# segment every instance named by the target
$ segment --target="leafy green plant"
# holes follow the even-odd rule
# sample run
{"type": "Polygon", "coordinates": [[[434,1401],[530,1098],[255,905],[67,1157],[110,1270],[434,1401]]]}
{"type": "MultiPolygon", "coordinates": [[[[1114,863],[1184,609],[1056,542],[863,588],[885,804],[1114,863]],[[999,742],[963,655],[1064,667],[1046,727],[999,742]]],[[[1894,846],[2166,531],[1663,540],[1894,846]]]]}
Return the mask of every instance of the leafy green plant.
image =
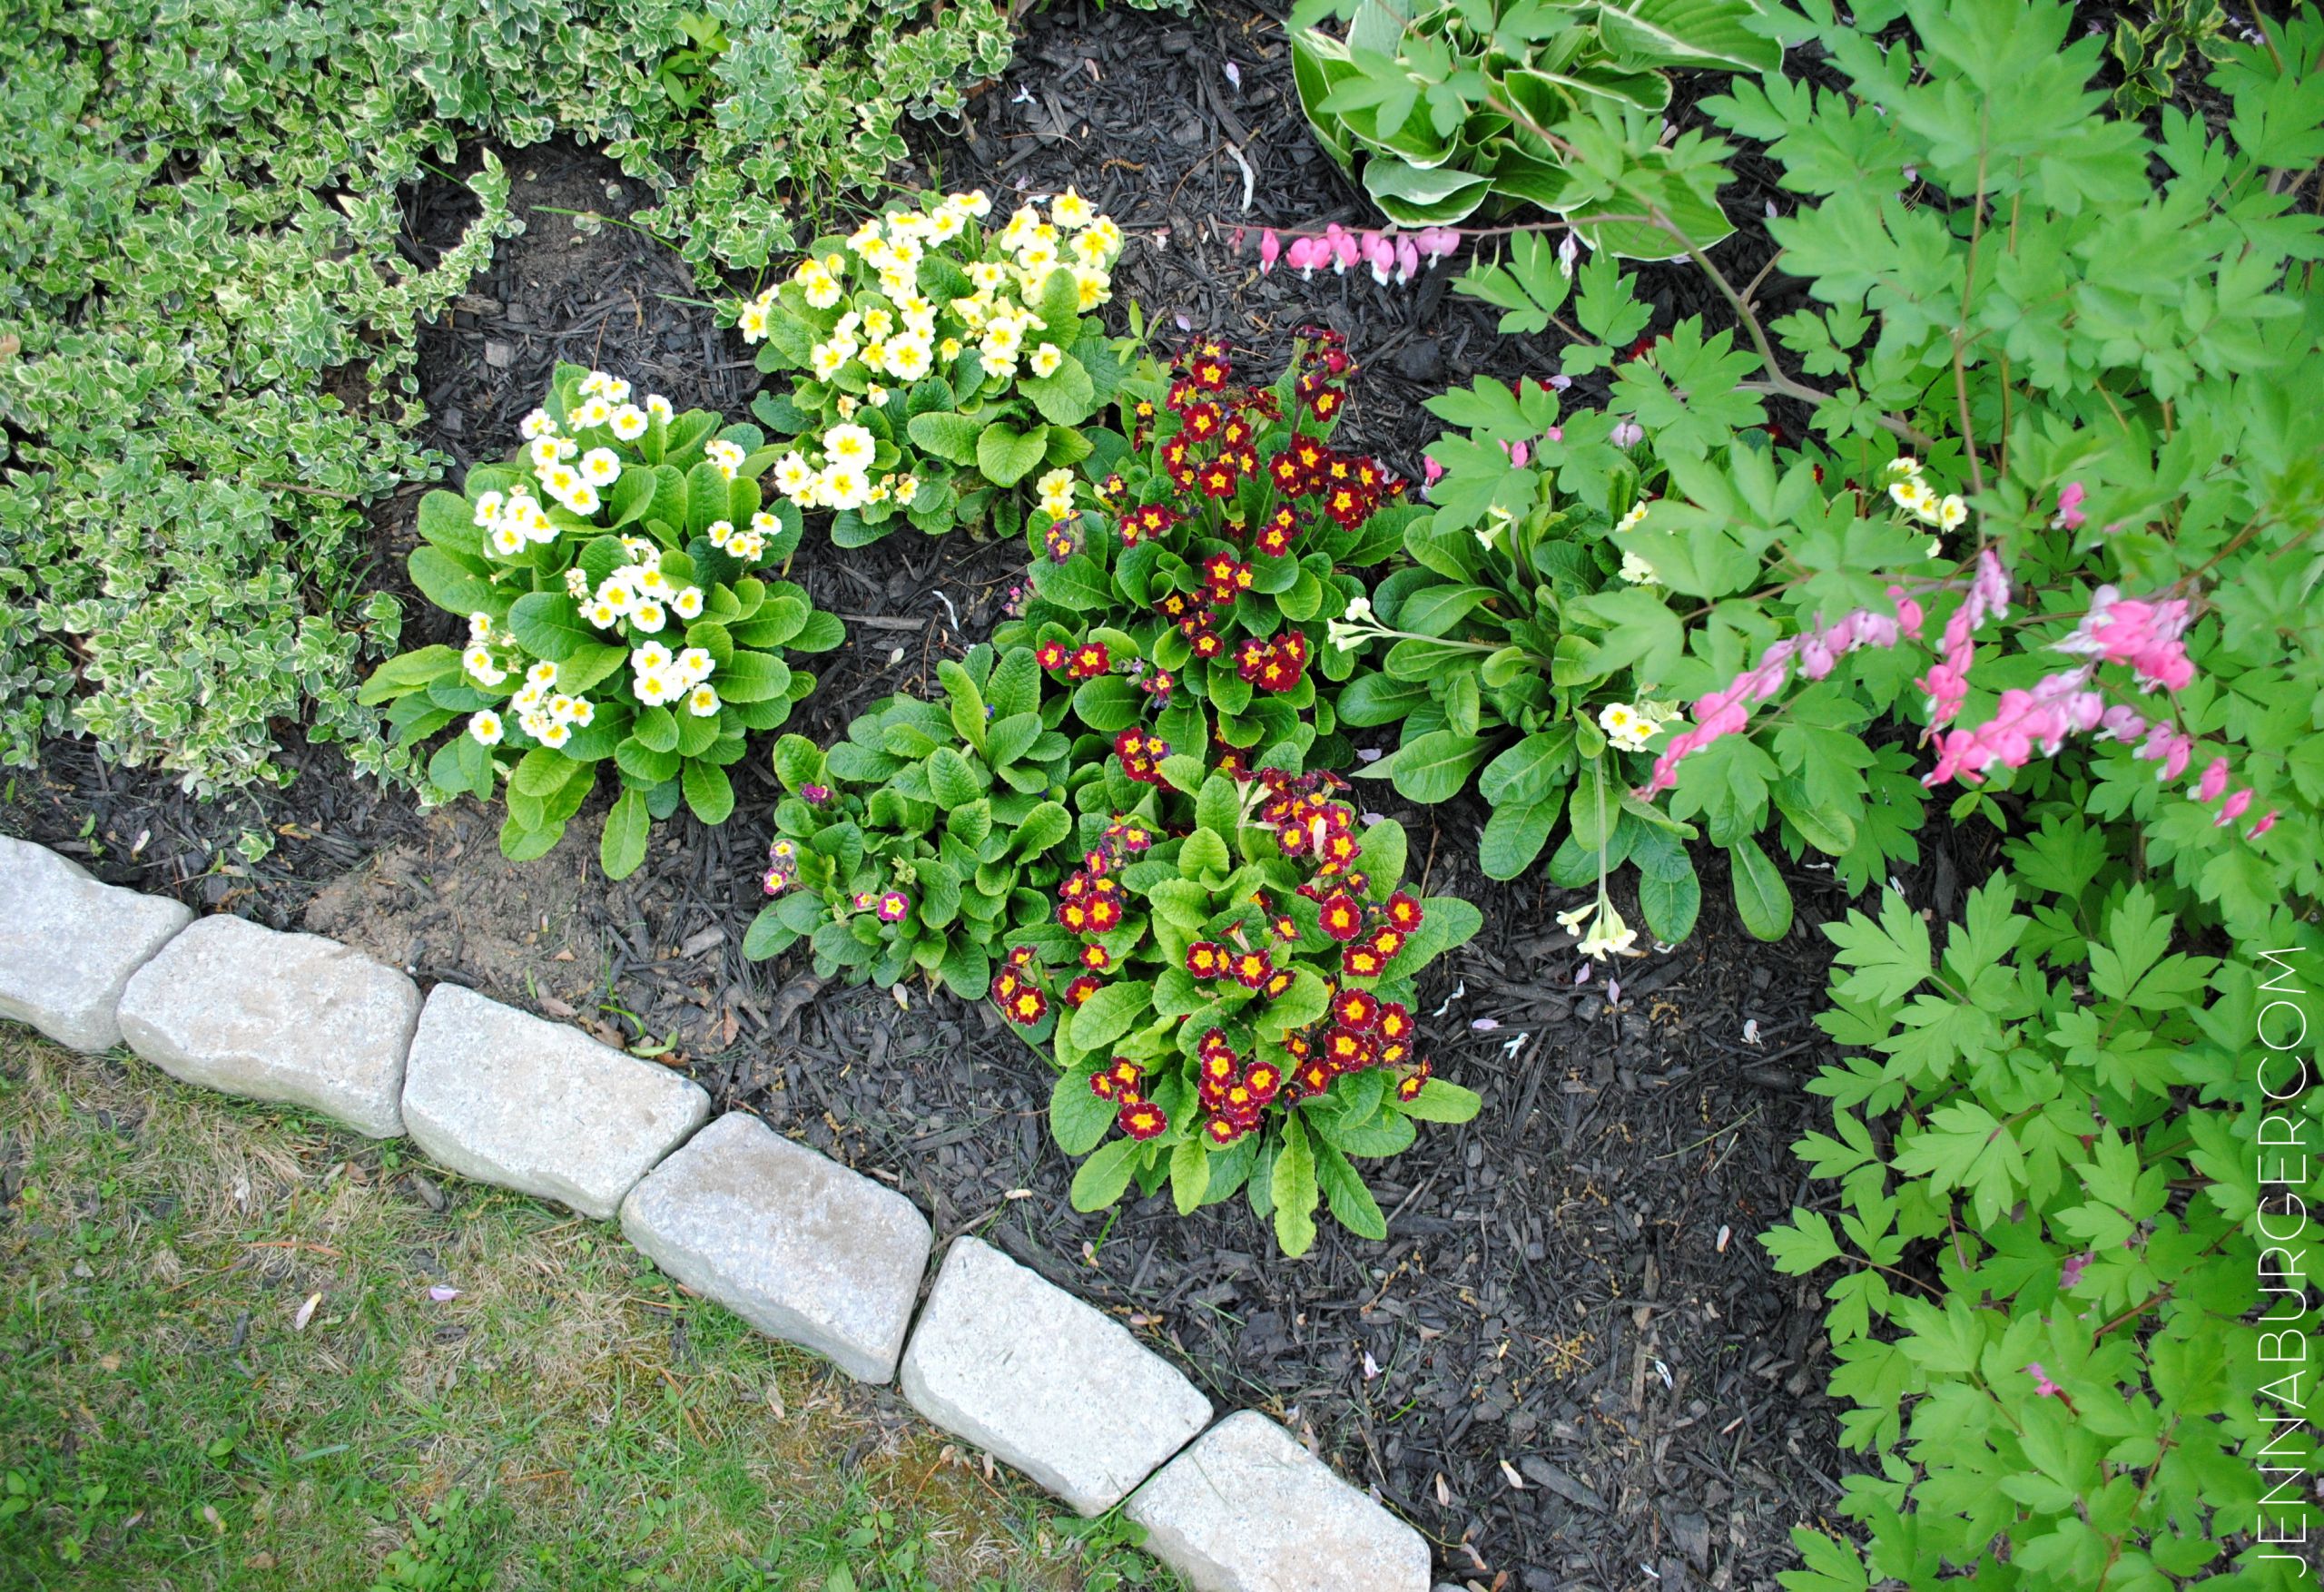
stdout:
{"type": "MultiPolygon", "coordinates": [[[[1817,91],[1772,76],[1704,103],[1724,125],[1765,142],[1800,207],[1770,227],[1811,302],[1771,324],[1674,222],[1671,231],[1736,315],[1739,339],[1682,319],[1663,340],[1632,348],[1587,275],[1567,369],[1613,363],[1611,408],[1661,468],[1660,492],[1618,543],[1679,598],[1685,649],[1661,676],[1688,712],[1662,728],[1640,798],[1728,842],[1777,816],[1793,857],[1821,850],[1856,884],[1914,855],[1909,811],[1864,786],[1920,761],[1879,732],[1899,719],[1927,745],[1921,787],[1958,784],[1950,812],[2005,830],[2007,870],[1976,889],[1942,942],[1896,888],[1828,932],[1841,948],[1825,1029],[1856,1053],[1812,1086],[1835,1102],[1835,1128],[1799,1145],[1842,1213],[1801,1210],[1767,1240],[1786,1270],[1841,1269],[1827,1289],[1846,1441],[1878,1456],[1841,1502],[1863,1543],[1802,1528],[1791,1592],[1843,1592],[1968,1577],[2032,1588],[2295,1586],[2306,1572],[2270,1546],[2314,1525],[2313,1500],[2274,1495],[2249,1456],[2294,1408],[2263,1332],[2313,1332],[2307,1291],[2269,1284],[2269,1246],[2305,1243],[2314,1173],[2313,994],[2324,813],[2324,630],[2311,596],[2324,575],[2324,419],[2299,398],[2324,380],[2324,329],[2314,313],[2320,225],[2287,199],[2324,150],[2324,24],[2312,8],[2222,54],[2208,84],[2231,105],[2220,132],[2165,106],[2155,134],[2102,112],[2100,38],[2074,38],[2064,5],[1935,0],[1905,6],[1910,39],[1874,41],[1899,8],[1808,6],[1783,30],[1827,52],[1844,87],[1817,91]],[[1792,444],[1762,419],[1769,393],[1809,405],[1817,441],[1792,444]],[[1773,800],[1789,775],[1810,801],[1773,800]],[[1853,838],[1829,821],[1856,801],[1853,838]]],[[[1547,476],[1587,503],[1573,424],[1515,457],[1463,454],[1457,498],[1517,509],[1547,476]]],[[[1541,251],[1479,288],[1536,326],[1561,314],[1571,286],[1541,251]]]]}
{"type": "Polygon", "coordinates": [[[457,1488],[409,1520],[407,1544],[389,1552],[369,1592],[488,1592],[494,1582],[497,1554],[490,1541],[493,1532],[507,1522],[507,1511],[495,1501],[478,1505],[457,1488]]]}
{"type": "MultiPolygon", "coordinates": [[[[1679,176],[1703,162],[1709,147],[1691,133],[1665,146],[1659,121],[1672,93],[1664,69],[1771,71],[1782,56],[1750,0],[1654,0],[1562,4],[1551,0],[1447,0],[1413,7],[1405,0],[1304,0],[1293,12],[1295,73],[1302,106],[1319,142],[1393,221],[1410,227],[1445,225],[1533,206],[1568,218],[1600,246],[1620,254],[1669,255],[1669,237],[1627,211],[1607,185],[1570,163],[1571,144],[1581,138],[1622,149],[1632,167],[1679,176]],[[1344,37],[1334,37],[1315,25],[1327,15],[1347,20],[1344,37]],[[1587,125],[1548,131],[1580,116],[1587,125]]],[[[1673,190],[1669,213],[1700,241],[1712,242],[1730,230],[1708,190],[1682,185],[1673,190]]]]}
{"type": "Polygon", "coordinates": [[[969,1000],[985,996],[1002,935],[1044,914],[1043,890],[1064,871],[1051,855],[1073,830],[1064,794],[1068,742],[1044,720],[1062,712],[1061,698],[1044,714],[1040,671],[1024,648],[1000,653],[980,644],[961,661],[939,663],[944,703],[893,697],[852,722],[847,738],[825,753],[802,736],[785,735],[773,748],[773,767],[789,795],[778,805],[763,887],[772,897],[744,937],[745,956],[763,960],[806,941],[818,973],[891,986],[921,972],[969,1000]]]}
{"type": "Polygon", "coordinates": [[[1200,758],[1127,732],[1102,778],[1077,785],[1082,863],[1057,887],[1053,921],[1018,929],[990,993],[1031,1043],[1047,1042],[1060,1074],[1049,1107],[1052,1134],[1068,1155],[1087,1155],[1071,1189],[1078,1210],[1110,1206],[1134,1181],[1149,1194],[1167,1183],[1181,1214],[1242,1193],[1291,1255],[1313,1244],[1319,1201],[1353,1233],[1384,1239],[1384,1221],[1351,1159],[1393,1155],[1413,1143],[1414,1121],[1469,1121],[1481,1104],[1474,1093],[1431,1076],[1412,1005],[1416,975],[1477,932],[1482,915],[1457,898],[1419,899],[1403,889],[1406,836],[1392,821],[1359,827],[1333,775],[1233,765],[1206,773],[1200,758]]]}
{"type": "Polygon", "coordinates": [[[1413,513],[1401,483],[1375,459],[1331,447],[1349,364],[1336,337],[1323,334],[1270,389],[1235,385],[1230,363],[1216,343],[1198,343],[1177,365],[1173,380],[1135,383],[1125,432],[1099,431],[1086,471],[1104,471],[1092,507],[1062,499],[1027,532],[1037,555],[1013,618],[995,629],[1000,643],[1035,645],[1043,665],[1073,684],[1074,714],[1090,730],[1113,734],[1156,711],[1163,737],[1196,752],[1212,730],[1226,746],[1255,752],[1287,745],[1310,767],[1346,762],[1326,683],[1346,679],[1353,661],[1322,647],[1324,622],[1365,589],[1354,572],[1390,555],[1413,513]]]}
{"type": "Polygon", "coordinates": [[[684,42],[664,56],[655,75],[659,84],[680,111],[690,113],[699,110],[715,87],[710,77],[711,67],[732,45],[718,18],[706,12],[684,12],[674,18],[674,25],[684,42]]]}
{"type": "Polygon", "coordinates": [[[410,578],[434,604],[469,622],[468,646],[428,645],[385,663],[362,687],[362,701],[385,704],[399,744],[415,744],[459,720],[462,728],[430,757],[428,780],[437,795],[507,793],[503,853],[525,860],[553,849],[610,758],[623,786],[604,827],[600,860],[608,877],[624,878],[643,861],[649,825],[684,801],[704,823],[723,823],[734,801],[725,769],[743,755],[748,732],[777,727],[815,683],[781,653],[827,651],[845,638],[842,625],[793,584],[748,573],[791,553],[802,532],[795,510],[762,511],[756,477],[773,458],[754,427],[725,427],[707,410],[677,414],[656,394],[633,404],[627,381],[563,364],[545,404],[524,423],[530,440],[515,463],[471,469],[463,494],[434,492],[422,500],[410,578]]]}
{"type": "Polygon", "coordinates": [[[1050,200],[1048,218],[1029,203],[989,233],[990,200],[981,192],[922,196],[923,209],[895,205],[847,237],[821,239],[786,282],[764,290],[737,312],[744,340],[759,344],[762,371],[795,372],[789,393],[761,393],[753,411],[791,445],[775,467],[775,485],[800,508],[834,510],[832,537],[842,547],[875,542],[907,521],[930,535],[989,520],[1012,535],[1023,516],[1013,489],[1039,470],[1072,466],[1090,451],[1078,427],[1111,398],[1118,379],[1115,352],[1090,312],[1110,299],[1110,268],[1123,243],[1118,227],[1070,191],[1050,200]]]}

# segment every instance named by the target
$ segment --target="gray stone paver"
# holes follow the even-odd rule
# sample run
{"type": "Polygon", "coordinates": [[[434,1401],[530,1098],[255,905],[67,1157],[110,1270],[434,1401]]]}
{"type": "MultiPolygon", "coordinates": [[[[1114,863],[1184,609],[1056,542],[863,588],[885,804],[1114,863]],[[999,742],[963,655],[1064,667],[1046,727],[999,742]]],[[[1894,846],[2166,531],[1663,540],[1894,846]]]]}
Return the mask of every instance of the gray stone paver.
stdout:
{"type": "Polygon", "coordinates": [[[1177,1569],[1197,1592],[1429,1592],[1431,1555],[1421,1535],[1337,1476],[1280,1427],[1253,1411],[1242,1411],[1219,1422],[1133,1495],[1125,1512],[1149,1531],[1146,1548],[1177,1569]]]}
{"type": "Polygon", "coordinates": [[[892,1377],[925,1269],[932,1235],[925,1219],[905,1196],[782,1136],[748,1113],[728,1112],[645,1178],[623,1204],[624,1233],[665,1273],[688,1287],[727,1306],[763,1333],[815,1350],[862,1381],[881,1383],[892,1377]]]}
{"type": "Polygon", "coordinates": [[[438,985],[421,1012],[406,1069],[402,1109],[407,1132],[432,1158],[464,1175],[562,1202],[591,1217],[611,1218],[634,1184],[707,1117],[710,1101],[703,1089],[669,1070],[605,1046],[571,1027],[547,1022],[456,986],[438,985]]]}
{"type": "Polygon", "coordinates": [[[1141,1344],[1122,1325],[973,1236],[953,1240],[901,1363],[901,1387],[910,1403],[932,1422],[1005,1460],[1087,1517],[1107,1510],[1203,1430],[1212,1415],[1210,1401],[1168,1362],[1141,1344]]]}
{"type": "Polygon", "coordinates": [[[373,1137],[392,1138],[402,1133],[400,1100],[406,1054],[421,1007],[420,995],[409,978],[335,941],[308,934],[278,932],[229,914],[201,919],[172,939],[130,978],[118,1010],[123,1038],[141,1056],[182,1080],[249,1098],[297,1104],[332,1116],[373,1137]]]}
{"type": "Polygon", "coordinates": [[[77,864],[38,845],[0,835],[0,1017],[26,1022],[60,1044],[86,1052],[102,1052],[121,1042],[118,1003],[130,977],[194,918],[190,909],[176,901],[101,883],[77,864]]]}

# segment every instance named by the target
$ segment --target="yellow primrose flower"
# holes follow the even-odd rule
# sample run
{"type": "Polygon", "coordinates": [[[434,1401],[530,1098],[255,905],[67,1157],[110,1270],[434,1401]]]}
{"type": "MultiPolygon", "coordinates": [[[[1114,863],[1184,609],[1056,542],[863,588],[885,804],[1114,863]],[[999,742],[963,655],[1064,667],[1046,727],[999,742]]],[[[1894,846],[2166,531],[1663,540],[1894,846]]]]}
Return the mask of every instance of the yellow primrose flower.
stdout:
{"type": "Polygon", "coordinates": [[[1073,188],[1069,188],[1051,201],[1050,212],[1056,226],[1076,231],[1088,225],[1097,217],[1095,208],[1073,188]]]}
{"type": "Polygon", "coordinates": [[[1077,308],[1083,312],[1089,311],[1110,300],[1111,295],[1109,280],[1105,271],[1085,266],[1071,267],[1077,288],[1077,308]]]}
{"type": "Polygon", "coordinates": [[[1615,527],[1615,534],[1619,535],[1635,528],[1646,519],[1649,510],[1648,502],[1640,501],[1625,513],[1615,527]]]}
{"type": "Polygon", "coordinates": [[[1043,342],[1034,349],[1028,359],[1029,368],[1036,378],[1045,378],[1055,374],[1064,362],[1064,353],[1054,343],[1043,342]]]}
{"type": "Polygon", "coordinates": [[[945,337],[939,346],[939,353],[943,361],[949,365],[951,361],[956,360],[963,350],[964,345],[959,337],[945,337]]]}
{"type": "Polygon", "coordinates": [[[862,327],[866,338],[875,342],[886,339],[892,331],[894,324],[892,314],[885,308],[874,307],[862,313],[862,327]]]}

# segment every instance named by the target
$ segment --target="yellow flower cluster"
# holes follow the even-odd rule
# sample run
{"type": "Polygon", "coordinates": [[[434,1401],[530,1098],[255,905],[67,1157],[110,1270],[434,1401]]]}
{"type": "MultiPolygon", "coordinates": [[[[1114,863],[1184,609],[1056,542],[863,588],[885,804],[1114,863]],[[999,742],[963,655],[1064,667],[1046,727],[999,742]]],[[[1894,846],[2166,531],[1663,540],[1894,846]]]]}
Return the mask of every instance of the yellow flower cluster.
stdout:
{"type": "Polygon", "coordinates": [[[650,707],[684,700],[688,712],[698,718],[717,713],[721,703],[715,689],[708,682],[714,670],[714,658],[704,648],[689,646],[675,654],[659,642],[650,642],[632,651],[633,688],[641,703],[650,707]]]}
{"type": "Polygon", "coordinates": [[[1069,468],[1059,467],[1047,472],[1037,482],[1039,506],[1053,522],[1062,520],[1073,514],[1077,476],[1069,468]]]}
{"type": "MultiPolygon", "coordinates": [[[[1921,464],[1908,454],[1892,460],[1886,468],[1891,500],[1923,523],[1948,532],[1965,525],[1968,513],[1965,499],[1956,494],[1940,496],[1924,480],[1921,464]]],[[[1941,555],[1940,541],[1932,537],[1927,552],[1932,558],[1941,555]]]]}
{"type": "MultiPolygon", "coordinates": [[[[592,370],[580,382],[577,402],[563,427],[546,409],[535,408],[519,424],[526,458],[539,492],[576,516],[591,517],[604,506],[603,493],[621,477],[621,457],[600,437],[634,443],[655,423],[667,423],[675,415],[670,402],[659,394],[645,395],[642,407],[631,402],[632,384],[603,371],[592,370]]],[[[514,558],[528,545],[554,542],[559,531],[541,506],[532,486],[521,483],[507,493],[485,492],[477,500],[476,523],[487,531],[488,547],[500,557],[514,558]]]]}
{"type": "MultiPolygon", "coordinates": [[[[1078,287],[1078,311],[1086,312],[1110,300],[1110,268],[1124,244],[1120,229],[1071,189],[1049,201],[1047,218],[1032,204],[1019,209],[996,234],[968,237],[977,254],[960,262],[975,290],[940,304],[922,296],[920,266],[931,251],[968,236],[972,224],[990,215],[990,201],[981,191],[950,195],[928,211],[900,211],[868,221],[845,241],[845,250],[803,260],[789,280],[810,310],[825,310],[848,303],[846,311],[809,353],[808,367],[816,381],[852,387],[861,375],[869,404],[883,406],[893,392],[875,378],[884,377],[906,385],[950,368],[972,346],[985,377],[1009,380],[1022,369],[1038,378],[1061,369],[1068,350],[1039,334],[1052,329],[1028,307],[1057,268],[1068,269],[1078,287]]],[[[738,327],[746,342],[764,339],[783,286],[769,287],[743,307],[738,327]]],[[[850,391],[837,399],[842,419],[851,418],[860,403],[850,391]]],[[[791,492],[804,506],[814,500],[791,492]]]]}
{"type": "Polygon", "coordinates": [[[599,583],[582,610],[583,615],[595,629],[609,630],[625,624],[630,634],[654,635],[662,631],[673,616],[684,622],[700,617],[705,595],[695,585],[678,586],[658,568],[659,550],[641,538],[625,538],[623,543],[633,562],[610,573],[599,583]]]}
{"type": "Polygon", "coordinates": [[[1648,701],[1636,703],[1619,703],[1608,704],[1599,712],[1598,722],[1611,744],[1622,752],[1643,752],[1662,725],[1680,715],[1676,703],[1648,701]]]}
{"type": "MultiPolygon", "coordinates": [[[[573,731],[594,722],[595,707],[588,700],[555,691],[558,667],[553,663],[538,662],[527,670],[526,683],[508,703],[525,732],[552,751],[561,749],[570,741],[573,731]]],[[[471,715],[467,732],[482,745],[497,745],[505,732],[505,722],[497,712],[485,709],[471,715]]],[[[472,616],[472,635],[485,616],[472,616]]]]}

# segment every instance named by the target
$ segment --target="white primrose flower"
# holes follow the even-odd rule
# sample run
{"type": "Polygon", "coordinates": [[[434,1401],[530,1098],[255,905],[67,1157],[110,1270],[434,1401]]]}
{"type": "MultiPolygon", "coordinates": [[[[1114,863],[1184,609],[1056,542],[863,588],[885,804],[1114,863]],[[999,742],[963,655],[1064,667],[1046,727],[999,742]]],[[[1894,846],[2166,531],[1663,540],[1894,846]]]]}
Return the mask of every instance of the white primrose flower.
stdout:
{"type": "Polygon", "coordinates": [[[699,683],[708,679],[714,670],[714,658],[706,649],[690,646],[681,651],[672,662],[671,668],[689,683],[699,683]]]}
{"type": "Polygon", "coordinates": [[[1028,366],[1035,378],[1044,378],[1053,375],[1062,365],[1065,353],[1053,343],[1044,341],[1033,350],[1027,361],[1028,366]]]}
{"type": "Polygon", "coordinates": [[[721,518],[713,522],[706,527],[705,534],[714,547],[724,548],[735,531],[730,520],[721,518]]]}
{"type": "Polygon", "coordinates": [[[527,441],[556,435],[558,430],[556,421],[545,409],[537,408],[527,415],[519,424],[519,437],[527,441]]]}
{"type": "MultiPolygon", "coordinates": [[[[596,486],[585,481],[576,484],[563,498],[563,506],[575,514],[586,516],[596,514],[601,506],[601,497],[596,486]]],[[[553,526],[551,536],[544,539],[553,539],[553,526]]]]}
{"type": "Polygon", "coordinates": [[[586,601],[591,595],[586,571],[576,565],[565,571],[564,583],[567,595],[576,601],[586,601]]]}
{"type": "Polygon", "coordinates": [[[505,495],[497,490],[488,490],[479,495],[475,504],[472,522],[475,526],[489,529],[496,524],[499,517],[506,500],[505,495]]]}
{"type": "Polygon", "coordinates": [[[672,655],[666,646],[658,642],[650,642],[632,651],[630,660],[635,671],[642,673],[667,669],[672,660],[672,655]]]}
{"type": "Polygon", "coordinates": [[[1655,566],[1634,550],[1625,548],[1623,552],[1620,575],[1622,579],[1632,584],[1649,585],[1660,584],[1659,573],[1655,566]]]}
{"type": "MultiPolygon", "coordinates": [[[[691,621],[698,617],[703,611],[704,596],[700,587],[687,586],[676,593],[670,604],[672,611],[682,620],[691,621]]],[[[729,552],[734,551],[730,543],[729,552]]],[[[738,533],[738,536],[745,534],[738,533]]]]}
{"type": "Polygon", "coordinates": [[[645,411],[633,405],[625,404],[616,409],[610,423],[610,427],[616,437],[624,441],[634,441],[642,437],[648,428],[650,422],[645,411]]]}
{"type": "Polygon", "coordinates": [[[1937,506],[1936,521],[1940,527],[1948,531],[1955,529],[1965,523],[1968,513],[1965,501],[1958,494],[1944,496],[1937,506]]]}
{"type": "Polygon", "coordinates": [[[536,736],[542,745],[551,750],[560,750],[570,742],[572,731],[569,725],[551,719],[543,722],[536,736]]]}
{"type": "Polygon", "coordinates": [[[706,457],[717,467],[724,477],[730,481],[734,479],[747,457],[740,445],[724,438],[714,438],[704,445],[706,457]]]}
{"type": "Polygon", "coordinates": [[[504,524],[493,529],[489,535],[490,546],[494,552],[503,557],[513,557],[521,553],[527,545],[527,538],[522,531],[515,526],[504,524]]]}
{"type": "Polygon", "coordinates": [[[794,450],[788,453],[776,462],[773,474],[776,488],[787,497],[796,501],[803,499],[812,488],[815,478],[814,469],[798,451],[794,450]]]}
{"type": "Polygon", "coordinates": [[[527,685],[545,691],[555,685],[556,679],[556,663],[544,661],[536,663],[526,672],[527,685]]]}
{"type": "Polygon", "coordinates": [[[862,426],[843,424],[831,428],[824,433],[822,442],[827,459],[831,464],[861,469],[868,467],[876,451],[876,444],[872,433],[862,426]]]}
{"type": "Polygon", "coordinates": [[[1636,931],[1628,926],[1610,902],[1601,902],[1600,911],[1588,934],[1582,937],[1576,949],[1595,960],[1603,961],[1608,954],[1630,955],[1637,938],[1636,931]]]}
{"type": "Polygon", "coordinates": [[[470,646],[462,655],[463,667],[466,673],[487,687],[499,684],[506,677],[506,672],[497,666],[497,661],[488,647],[479,644],[470,646]]]}
{"type": "Polygon", "coordinates": [[[1649,506],[1645,500],[1641,500],[1626,512],[1615,526],[1615,534],[1619,535],[1634,529],[1646,519],[1649,506]]]}
{"type": "Polygon", "coordinates": [[[647,599],[639,603],[627,616],[633,629],[649,634],[658,634],[666,623],[666,613],[662,604],[647,599]]]}
{"type": "Polygon", "coordinates": [[[578,428],[586,429],[606,426],[612,418],[615,406],[603,396],[592,396],[573,413],[572,418],[578,428]]]}
{"type": "Polygon", "coordinates": [[[473,714],[468,722],[468,732],[480,744],[489,747],[500,743],[504,734],[503,722],[498,714],[489,710],[480,710],[473,714]]]}
{"type": "Polygon", "coordinates": [[[1096,208],[1069,186],[1065,192],[1055,197],[1050,202],[1050,214],[1056,226],[1069,231],[1078,231],[1090,224],[1097,217],[1096,208]]]}
{"type": "Polygon", "coordinates": [[[582,611],[585,618],[593,627],[602,630],[610,629],[618,624],[622,616],[622,611],[608,601],[599,599],[586,603],[582,611]]]}
{"type": "Polygon", "coordinates": [[[1612,703],[1601,710],[1599,715],[1599,722],[1612,744],[1623,752],[1639,752],[1645,750],[1657,727],[1643,716],[1635,706],[1628,703],[1612,703]]]}
{"type": "Polygon", "coordinates": [[[697,717],[707,717],[716,714],[720,708],[720,700],[714,687],[706,683],[693,687],[687,697],[687,706],[691,714],[697,717]]]}
{"type": "Polygon", "coordinates": [[[469,615],[469,638],[472,643],[485,643],[491,639],[493,629],[491,617],[487,612],[476,611],[469,615]]]}
{"type": "Polygon", "coordinates": [[[674,417],[674,408],[666,398],[658,394],[648,394],[645,401],[645,409],[653,419],[667,424],[674,417]]]}

